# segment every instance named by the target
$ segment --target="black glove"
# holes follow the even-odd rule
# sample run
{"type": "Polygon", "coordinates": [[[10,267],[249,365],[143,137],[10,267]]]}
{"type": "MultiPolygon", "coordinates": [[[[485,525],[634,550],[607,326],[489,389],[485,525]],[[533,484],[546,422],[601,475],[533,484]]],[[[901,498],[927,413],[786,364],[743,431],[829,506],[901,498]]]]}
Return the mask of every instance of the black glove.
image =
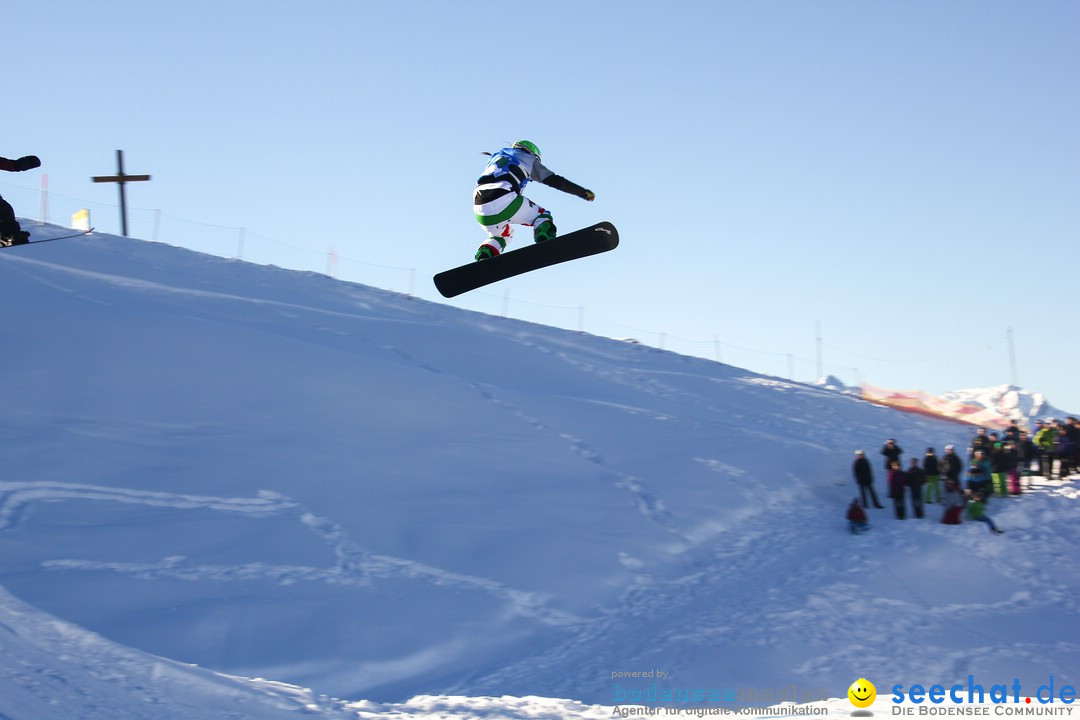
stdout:
{"type": "Polygon", "coordinates": [[[37,156],[31,155],[21,157],[14,161],[16,171],[24,171],[40,167],[41,163],[40,159],[37,156]]]}

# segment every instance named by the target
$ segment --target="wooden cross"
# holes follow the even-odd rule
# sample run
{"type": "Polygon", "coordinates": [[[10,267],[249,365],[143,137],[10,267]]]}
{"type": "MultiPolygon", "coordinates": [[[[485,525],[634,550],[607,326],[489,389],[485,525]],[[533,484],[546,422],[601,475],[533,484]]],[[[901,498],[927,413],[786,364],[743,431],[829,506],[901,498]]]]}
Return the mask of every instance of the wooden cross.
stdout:
{"type": "Polygon", "coordinates": [[[127,182],[140,181],[150,181],[151,175],[129,175],[124,173],[123,164],[123,150],[117,150],[117,155],[118,171],[116,175],[106,176],[95,176],[91,178],[94,183],[113,182],[117,183],[119,187],[120,203],[121,227],[123,236],[128,236],[127,224],[125,191],[124,187],[127,182]]]}

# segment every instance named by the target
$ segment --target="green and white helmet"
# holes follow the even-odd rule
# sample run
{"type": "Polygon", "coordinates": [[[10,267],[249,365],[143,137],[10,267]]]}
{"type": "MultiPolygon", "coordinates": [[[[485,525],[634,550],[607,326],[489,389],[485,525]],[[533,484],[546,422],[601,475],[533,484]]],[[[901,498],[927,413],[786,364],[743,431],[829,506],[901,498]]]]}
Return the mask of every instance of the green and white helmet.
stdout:
{"type": "Polygon", "coordinates": [[[538,147],[533,142],[526,140],[521,140],[514,143],[512,147],[523,149],[535,156],[539,161],[541,158],[541,153],[538,147]]]}

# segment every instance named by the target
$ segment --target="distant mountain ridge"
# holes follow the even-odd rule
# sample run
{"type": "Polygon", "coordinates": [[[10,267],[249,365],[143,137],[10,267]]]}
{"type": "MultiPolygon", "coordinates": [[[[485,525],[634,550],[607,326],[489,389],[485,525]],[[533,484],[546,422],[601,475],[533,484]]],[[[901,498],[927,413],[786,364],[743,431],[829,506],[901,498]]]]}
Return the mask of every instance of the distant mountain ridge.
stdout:
{"type": "Polygon", "coordinates": [[[978,405],[989,410],[993,410],[1008,420],[1015,420],[1029,425],[1036,420],[1061,419],[1071,414],[1057,408],[1050,404],[1042,393],[1028,391],[1016,386],[1007,384],[985,388],[960,389],[942,394],[942,398],[957,402],[978,405]]]}
{"type": "Polygon", "coordinates": [[[935,396],[921,391],[891,390],[865,385],[858,387],[848,386],[832,375],[819,379],[815,384],[826,389],[848,394],[859,395],[865,399],[901,409],[951,417],[976,424],[1007,426],[1009,422],[1014,420],[1030,428],[1036,420],[1060,419],[1074,414],[1062,410],[1050,404],[1042,393],[1030,391],[1009,384],[980,388],[963,389],[946,392],[935,396]]]}

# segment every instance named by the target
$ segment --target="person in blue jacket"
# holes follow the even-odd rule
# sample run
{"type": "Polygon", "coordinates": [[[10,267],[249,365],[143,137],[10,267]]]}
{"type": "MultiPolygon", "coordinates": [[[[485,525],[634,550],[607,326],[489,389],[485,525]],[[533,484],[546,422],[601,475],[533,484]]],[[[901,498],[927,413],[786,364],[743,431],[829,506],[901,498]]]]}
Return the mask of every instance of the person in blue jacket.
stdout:
{"type": "Polygon", "coordinates": [[[971,463],[968,469],[968,490],[974,493],[980,493],[985,499],[992,488],[992,467],[990,461],[986,459],[982,450],[975,450],[973,456],[971,463]]]}
{"type": "Polygon", "coordinates": [[[551,213],[522,195],[527,183],[533,180],[589,201],[594,201],[594,193],[554,173],[542,164],[540,149],[532,141],[522,140],[494,153],[487,153],[490,159],[477,183],[473,198],[474,216],[488,233],[488,238],[476,251],[474,258],[479,261],[497,256],[505,249],[513,233],[512,224],[533,227],[534,242],[542,242],[553,239],[557,234],[551,213]]]}

